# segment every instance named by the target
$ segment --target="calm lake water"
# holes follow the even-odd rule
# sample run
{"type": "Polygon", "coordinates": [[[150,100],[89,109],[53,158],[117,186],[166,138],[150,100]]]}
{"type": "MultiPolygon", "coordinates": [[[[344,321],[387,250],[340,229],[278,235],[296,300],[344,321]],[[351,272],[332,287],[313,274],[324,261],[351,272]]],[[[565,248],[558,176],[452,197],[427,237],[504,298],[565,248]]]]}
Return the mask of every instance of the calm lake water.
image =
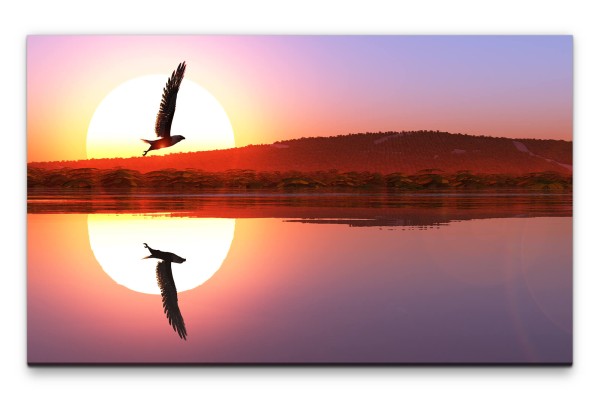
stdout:
{"type": "Polygon", "coordinates": [[[531,193],[395,194],[169,194],[154,196],[144,194],[28,193],[28,363],[42,363],[558,363],[572,363],[572,198],[570,194],[531,193]],[[171,293],[169,311],[179,308],[188,338],[184,341],[170,325],[164,310],[158,281],[165,282],[171,272],[178,292],[174,307],[171,293]],[[145,246],[178,255],[186,261],[168,263],[150,256],[145,246]]]}

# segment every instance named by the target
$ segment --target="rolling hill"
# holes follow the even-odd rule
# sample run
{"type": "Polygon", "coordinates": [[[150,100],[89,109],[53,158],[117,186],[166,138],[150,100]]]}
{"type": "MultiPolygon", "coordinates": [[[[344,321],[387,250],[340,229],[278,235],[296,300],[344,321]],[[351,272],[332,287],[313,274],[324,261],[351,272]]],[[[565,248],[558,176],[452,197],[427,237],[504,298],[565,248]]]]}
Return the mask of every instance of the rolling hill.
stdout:
{"type": "Polygon", "coordinates": [[[266,145],[253,145],[230,149],[184,153],[160,156],[69,161],[36,162],[27,164],[29,168],[49,170],[62,168],[125,169],[142,173],[170,169],[183,170],[190,169],[208,172],[222,172],[230,170],[251,170],[259,172],[282,172],[289,171],[308,172],[336,170],[340,172],[369,172],[383,174],[399,173],[414,174],[425,170],[452,173],[467,171],[476,174],[499,174],[520,175],[538,172],[552,172],[566,176],[572,176],[572,142],[559,140],[517,139],[476,136],[435,131],[411,131],[350,134],[331,137],[313,137],[282,141],[266,145]]]}

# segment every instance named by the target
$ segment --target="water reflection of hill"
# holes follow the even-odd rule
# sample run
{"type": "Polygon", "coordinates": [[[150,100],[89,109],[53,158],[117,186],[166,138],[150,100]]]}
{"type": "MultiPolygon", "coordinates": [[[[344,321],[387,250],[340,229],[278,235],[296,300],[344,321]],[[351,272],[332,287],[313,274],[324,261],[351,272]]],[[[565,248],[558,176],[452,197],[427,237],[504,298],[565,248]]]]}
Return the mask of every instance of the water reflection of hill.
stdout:
{"type": "Polygon", "coordinates": [[[168,214],[173,216],[205,218],[281,218],[287,221],[320,224],[346,224],[352,226],[396,226],[429,227],[447,224],[452,221],[477,219],[519,217],[572,216],[572,195],[563,193],[504,193],[500,192],[404,194],[317,194],[215,193],[198,195],[186,194],[168,194],[154,195],[139,193],[96,193],[76,191],[70,192],[30,191],[28,195],[28,213],[113,213],[168,214]]]}

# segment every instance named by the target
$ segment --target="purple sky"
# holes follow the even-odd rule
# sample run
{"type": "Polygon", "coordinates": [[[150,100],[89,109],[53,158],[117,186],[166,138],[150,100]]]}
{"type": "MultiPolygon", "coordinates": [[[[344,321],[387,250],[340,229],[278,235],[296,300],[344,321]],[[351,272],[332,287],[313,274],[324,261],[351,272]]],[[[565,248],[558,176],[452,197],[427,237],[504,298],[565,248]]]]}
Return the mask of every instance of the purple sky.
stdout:
{"type": "Polygon", "coordinates": [[[84,158],[88,126],[96,108],[108,93],[123,82],[147,74],[168,74],[182,59],[187,61],[186,77],[207,89],[221,103],[231,122],[237,147],[305,136],[327,136],[361,132],[416,130],[436,130],[468,134],[519,138],[572,139],[573,67],[572,36],[226,36],[91,36],[29,36],[27,44],[27,85],[28,161],[75,159],[84,158]]]}

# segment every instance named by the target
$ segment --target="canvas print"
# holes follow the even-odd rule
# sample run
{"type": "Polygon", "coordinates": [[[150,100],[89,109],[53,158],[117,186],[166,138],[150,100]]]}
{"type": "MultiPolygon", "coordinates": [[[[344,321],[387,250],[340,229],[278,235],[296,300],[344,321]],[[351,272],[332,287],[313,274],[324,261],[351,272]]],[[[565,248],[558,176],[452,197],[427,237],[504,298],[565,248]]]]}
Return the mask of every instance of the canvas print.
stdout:
{"type": "Polygon", "coordinates": [[[60,364],[348,364],[461,364],[571,365],[573,343],[572,306],[573,42],[572,36],[232,35],[113,36],[109,35],[27,36],[27,362],[31,365],[60,364]]]}

